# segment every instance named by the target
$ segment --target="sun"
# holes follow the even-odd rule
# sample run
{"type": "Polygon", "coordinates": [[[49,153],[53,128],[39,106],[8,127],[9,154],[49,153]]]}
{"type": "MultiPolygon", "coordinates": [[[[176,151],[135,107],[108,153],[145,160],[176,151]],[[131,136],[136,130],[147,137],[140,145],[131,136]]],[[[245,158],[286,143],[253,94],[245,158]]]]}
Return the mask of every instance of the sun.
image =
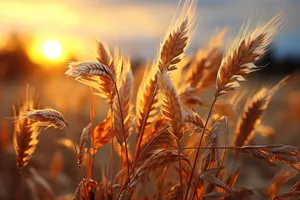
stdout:
{"type": "Polygon", "coordinates": [[[49,59],[54,60],[60,57],[62,53],[62,47],[60,43],[58,41],[54,40],[49,40],[45,42],[43,46],[43,52],[45,56],[49,59]]]}

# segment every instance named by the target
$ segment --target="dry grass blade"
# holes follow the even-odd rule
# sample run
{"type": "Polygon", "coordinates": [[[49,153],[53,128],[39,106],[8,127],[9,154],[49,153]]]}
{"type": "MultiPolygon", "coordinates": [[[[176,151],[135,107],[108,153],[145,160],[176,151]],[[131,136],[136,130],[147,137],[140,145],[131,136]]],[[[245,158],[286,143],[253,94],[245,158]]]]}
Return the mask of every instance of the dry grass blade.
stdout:
{"type": "Polygon", "coordinates": [[[44,126],[48,127],[61,128],[61,129],[66,126],[68,126],[68,123],[60,112],[51,108],[46,108],[44,109],[34,109],[30,111],[24,113],[24,118],[27,118],[32,120],[35,121],[36,125],[39,126],[44,126]]]}
{"type": "Polygon", "coordinates": [[[229,197],[233,195],[232,193],[227,193],[217,192],[213,192],[215,193],[205,194],[203,197],[204,199],[209,198],[207,199],[212,198],[224,198],[229,197]]]}
{"type": "Polygon", "coordinates": [[[89,137],[89,130],[91,126],[91,124],[87,125],[83,130],[80,138],[79,148],[78,163],[81,165],[84,158],[84,156],[87,150],[86,145],[87,141],[89,137]]]}
{"type": "Polygon", "coordinates": [[[168,192],[165,198],[167,200],[179,200],[180,198],[180,186],[181,185],[177,184],[173,186],[168,192]]]}
{"type": "Polygon", "coordinates": [[[183,122],[182,103],[177,93],[177,91],[171,79],[167,73],[163,72],[158,74],[158,79],[161,93],[163,98],[162,109],[162,114],[165,118],[166,122],[170,128],[169,131],[173,136],[179,140],[181,140],[183,136],[182,130],[183,122]]]}
{"type": "Polygon", "coordinates": [[[282,25],[281,18],[281,14],[274,17],[268,22],[262,23],[255,27],[253,31],[251,32],[246,29],[240,32],[236,38],[227,49],[222,60],[221,65],[218,72],[216,84],[216,90],[215,97],[225,94],[239,86],[239,81],[243,81],[246,74],[250,73],[259,69],[258,67],[254,65],[254,62],[260,58],[265,54],[267,46],[269,45],[275,33],[280,29],[282,25]]]}
{"type": "Polygon", "coordinates": [[[282,79],[278,84],[271,88],[265,87],[267,88],[262,88],[260,91],[255,94],[253,98],[252,98],[250,102],[249,100],[245,107],[244,112],[239,119],[236,128],[235,138],[234,142],[235,146],[240,146],[247,145],[252,138],[256,127],[260,124],[262,116],[268,105],[272,96],[274,95],[276,91],[284,85],[289,77],[285,77],[287,78],[282,79]]]}
{"type": "Polygon", "coordinates": [[[231,177],[229,181],[228,186],[231,190],[232,189],[236,182],[238,178],[239,174],[240,166],[234,173],[231,177]]]}
{"type": "Polygon", "coordinates": [[[233,192],[226,184],[216,177],[214,175],[207,173],[204,172],[204,173],[200,175],[200,178],[210,183],[222,188],[228,192],[230,193],[234,193],[233,192]]]}
{"type": "Polygon", "coordinates": [[[14,121],[14,127],[13,144],[16,155],[16,160],[17,166],[19,170],[26,166],[31,158],[33,153],[35,152],[36,146],[38,142],[37,138],[40,132],[39,128],[36,123],[34,123],[31,119],[25,118],[23,117],[26,112],[30,110],[35,109],[37,105],[36,106],[37,102],[33,99],[35,98],[30,94],[29,89],[29,87],[28,87],[25,101],[22,107],[20,109],[18,117],[16,113],[14,106],[14,115],[17,120],[14,121]]]}

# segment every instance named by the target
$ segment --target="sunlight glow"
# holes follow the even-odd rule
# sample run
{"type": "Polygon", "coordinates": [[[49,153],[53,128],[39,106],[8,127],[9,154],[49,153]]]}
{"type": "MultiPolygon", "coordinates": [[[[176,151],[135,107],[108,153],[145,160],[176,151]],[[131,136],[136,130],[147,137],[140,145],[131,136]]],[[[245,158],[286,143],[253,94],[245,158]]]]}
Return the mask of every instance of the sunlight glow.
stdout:
{"type": "Polygon", "coordinates": [[[46,57],[52,60],[57,59],[60,55],[61,57],[62,49],[62,48],[59,42],[55,40],[49,40],[45,42],[43,46],[43,51],[46,57]]]}

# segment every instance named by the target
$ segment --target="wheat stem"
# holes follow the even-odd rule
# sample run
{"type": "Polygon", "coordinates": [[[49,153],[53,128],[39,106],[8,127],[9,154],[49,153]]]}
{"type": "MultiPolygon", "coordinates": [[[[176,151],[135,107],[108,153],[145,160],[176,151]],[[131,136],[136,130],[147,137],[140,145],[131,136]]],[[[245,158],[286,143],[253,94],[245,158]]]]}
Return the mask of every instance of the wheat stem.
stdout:
{"type": "MultiPolygon", "coordinates": [[[[94,150],[95,146],[94,131],[94,100],[93,91],[91,87],[90,88],[91,96],[91,100],[90,117],[90,121],[91,125],[90,129],[92,145],[92,149],[94,150]]],[[[95,155],[94,151],[93,150],[92,156],[91,174],[91,176],[92,180],[93,179],[93,175],[94,163],[95,155]]]]}
{"type": "Polygon", "coordinates": [[[18,183],[17,196],[17,200],[21,200],[21,183],[22,177],[21,179],[22,176],[21,169],[18,169],[18,183]]]}
{"type": "Polygon", "coordinates": [[[216,97],[215,97],[212,103],[209,111],[208,116],[205,123],[202,133],[198,147],[200,148],[198,150],[197,148],[196,156],[194,161],[192,170],[188,185],[187,190],[185,196],[185,200],[187,200],[188,194],[191,184],[196,166],[199,154],[201,145],[203,140],[205,131],[208,124],[208,122],[212,113],[213,108],[215,103],[216,103],[217,99],[216,97]]]}
{"type": "MultiPolygon", "coordinates": [[[[114,146],[113,148],[114,131],[113,126],[114,126],[113,119],[113,103],[112,101],[108,104],[110,104],[110,110],[111,108],[110,112],[111,126],[112,133],[111,142],[110,155],[109,166],[109,170],[108,177],[109,177],[112,183],[113,179],[113,150],[114,146]]],[[[113,199],[113,184],[111,184],[111,193],[113,199]]]]}
{"type": "MultiPolygon", "coordinates": [[[[200,180],[200,178],[198,177],[195,189],[193,193],[192,199],[194,199],[197,193],[197,188],[199,184],[200,180]]],[[[197,197],[197,199],[198,199],[198,198],[197,197]]]]}
{"type": "MultiPolygon", "coordinates": [[[[78,166],[80,174],[80,180],[82,183],[84,188],[85,194],[85,198],[88,199],[88,196],[85,184],[85,182],[83,178],[84,177],[83,174],[83,170],[81,165],[78,161],[77,164],[78,162],[78,166]]],[[[74,149],[78,160],[79,160],[79,155],[78,150],[75,143],[73,131],[72,133],[70,126],[68,124],[66,125],[70,134],[70,138],[71,138],[74,149]]]]}
{"type": "Polygon", "coordinates": [[[134,169],[138,160],[141,156],[145,152],[152,142],[153,140],[154,142],[155,138],[159,136],[159,135],[164,133],[167,129],[166,127],[165,129],[164,129],[161,131],[155,136],[154,136],[152,140],[150,140],[142,150],[142,151],[136,159],[136,162],[134,162],[130,171],[130,173],[127,177],[126,180],[123,185],[117,197],[117,200],[119,199],[121,194],[125,188],[126,184],[130,181],[130,176],[134,171],[134,169]]]}
{"type": "Polygon", "coordinates": [[[182,177],[182,173],[181,158],[181,147],[179,139],[177,140],[178,150],[178,156],[179,172],[180,188],[180,200],[183,200],[183,186],[182,177]]]}

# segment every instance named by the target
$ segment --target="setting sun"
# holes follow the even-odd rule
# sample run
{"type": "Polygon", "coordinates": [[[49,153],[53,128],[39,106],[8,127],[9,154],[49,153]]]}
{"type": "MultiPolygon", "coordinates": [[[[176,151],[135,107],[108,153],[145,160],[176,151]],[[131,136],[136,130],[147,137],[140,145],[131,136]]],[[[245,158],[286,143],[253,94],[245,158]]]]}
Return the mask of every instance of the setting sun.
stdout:
{"type": "Polygon", "coordinates": [[[49,40],[45,42],[43,46],[43,51],[46,57],[52,60],[55,59],[56,59],[60,56],[62,52],[62,48],[59,42],[55,40],[49,40]]]}

